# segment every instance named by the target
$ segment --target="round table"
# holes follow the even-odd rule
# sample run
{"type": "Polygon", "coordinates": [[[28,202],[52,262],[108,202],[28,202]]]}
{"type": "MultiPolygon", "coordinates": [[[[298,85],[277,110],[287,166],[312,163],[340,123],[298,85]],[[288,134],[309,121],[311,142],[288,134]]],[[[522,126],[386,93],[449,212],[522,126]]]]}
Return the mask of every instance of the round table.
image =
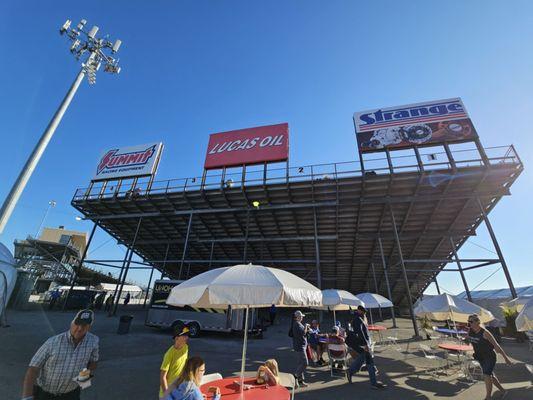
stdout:
{"type": "Polygon", "coordinates": [[[384,326],[378,325],[368,325],[368,330],[371,331],[383,331],[388,329],[384,326]]]}
{"type": "Polygon", "coordinates": [[[473,347],[470,345],[466,345],[451,343],[442,343],[438,345],[438,347],[448,351],[463,352],[473,351],[473,347]]]}
{"type": "MultiPolygon", "coordinates": [[[[286,400],[290,400],[290,391],[281,385],[269,386],[264,384],[260,385],[256,385],[256,378],[244,378],[244,384],[253,386],[248,390],[244,390],[242,398],[248,400],[268,400],[273,399],[286,400]]],[[[207,399],[211,400],[212,395],[208,394],[209,387],[217,386],[221,392],[221,400],[237,400],[241,399],[239,388],[239,385],[235,382],[240,382],[240,377],[230,377],[219,380],[212,381],[205,384],[200,387],[201,393],[208,395],[207,399]]]]}

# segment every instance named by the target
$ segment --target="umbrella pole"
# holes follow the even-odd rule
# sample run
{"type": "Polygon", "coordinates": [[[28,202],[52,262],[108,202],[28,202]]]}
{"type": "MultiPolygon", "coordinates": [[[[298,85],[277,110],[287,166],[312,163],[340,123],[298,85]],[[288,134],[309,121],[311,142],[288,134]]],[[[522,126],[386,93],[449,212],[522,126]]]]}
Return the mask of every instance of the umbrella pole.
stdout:
{"type": "Polygon", "coordinates": [[[248,322],[249,306],[247,306],[245,310],[245,319],[244,338],[244,342],[242,354],[241,368],[240,379],[240,390],[241,394],[243,393],[244,385],[244,373],[245,367],[246,351],[247,347],[248,327],[248,322]]]}
{"type": "Polygon", "coordinates": [[[335,309],[333,309],[333,315],[334,321],[333,325],[335,326],[336,324],[336,320],[337,322],[336,317],[335,309]]]}

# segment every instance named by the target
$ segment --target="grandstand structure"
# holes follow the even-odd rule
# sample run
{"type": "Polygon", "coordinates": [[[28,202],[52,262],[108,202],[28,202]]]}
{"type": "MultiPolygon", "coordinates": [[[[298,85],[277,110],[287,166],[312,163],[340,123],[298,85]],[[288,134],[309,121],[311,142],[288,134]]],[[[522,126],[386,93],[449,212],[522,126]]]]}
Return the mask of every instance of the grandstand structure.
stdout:
{"type": "Polygon", "coordinates": [[[378,153],[377,158],[365,161],[364,171],[358,161],[294,167],[285,164],[263,164],[208,171],[197,177],[162,181],[134,178],[92,182],[90,186],[76,190],[71,203],[85,218],[94,222],[94,229],[101,228],[129,249],[123,260],[85,260],[100,265],[118,265],[124,270],[131,268],[153,268],[172,278],[185,279],[213,268],[241,263],[253,263],[286,269],[322,288],[346,289],[355,294],[367,291],[380,293],[388,297],[402,310],[412,310],[412,304],[436,278],[439,273],[457,273],[469,292],[465,271],[496,264],[502,265],[510,290],[514,291],[513,283],[488,215],[502,198],[509,196],[511,187],[524,167],[513,146],[486,148],[463,143],[378,153]],[[457,252],[482,223],[486,223],[497,254],[495,258],[459,259],[457,252]],[[144,261],[132,261],[133,252],[144,261]]]}

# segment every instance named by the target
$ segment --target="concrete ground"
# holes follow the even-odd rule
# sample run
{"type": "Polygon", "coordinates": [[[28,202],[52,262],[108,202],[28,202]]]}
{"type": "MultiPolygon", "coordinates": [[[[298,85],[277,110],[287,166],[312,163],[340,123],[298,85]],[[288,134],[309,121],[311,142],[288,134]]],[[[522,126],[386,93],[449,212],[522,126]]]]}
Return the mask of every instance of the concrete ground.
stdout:
{"type": "MultiPolygon", "coordinates": [[[[470,383],[461,380],[455,372],[436,377],[431,374],[432,363],[422,357],[416,343],[401,342],[399,348],[389,346],[376,349],[376,364],[379,369],[378,378],[387,384],[387,389],[380,391],[371,390],[366,373],[361,373],[354,377],[354,383],[350,386],[345,380],[331,377],[327,367],[310,367],[307,374],[310,387],[297,390],[296,400],[329,399],[339,400],[356,398],[375,399],[440,399],[449,398],[475,400],[484,398],[484,386],[482,382],[470,383]]],[[[145,311],[134,306],[126,312],[134,316],[131,332],[126,335],[117,335],[118,317],[109,318],[102,312],[97,312],[93,333],[100,337],[100,361],[92,387],[83,391],[83,400],[104,399],[157,399],[159,367],[163,354],[172,343],[169,333],[144,326],[145,311]]],[[[36,350],[48,337],[66,330],[73,316],[72,312],[46,311],[36,305],[32,310],[24,311],[9,310],[8,316],[9,328],[0,328],[0,399],[20,399],[21,385],[29,361],[36,350]]],[[[240,369],[242,338],[235,334],[204,333],[200,338],[190,340],[190,355],[199,355],[206,361],[207,373],[219,372],[224,376],[235,375],[240,369]]],[[[253,339],[249,341],[247,371],[255,371],[262,360],[276,357],[282,371],[291,372],[295,365],[290,347],[290,339],[287,335],[289,317],[286,313],[275,326],[267,329],[263,339],[253,339]]],[[[504,386],[510,390],[507,399],[533,399],[532,378],[526,369],[524,363],[533,364],[533,352],[528,351],[528,344],[505,341],[504,348],[516,363],[507,367],[499,357],[496,372],[504,386]]],[[[412,336],[409,320],[399,320],[399,328],[387,331],[387,336],[392,334],[404,340],[412,336]]],[[[384,321],[384,325],[390,327],[391,321],[384,321]]],[[[331,326],[326,320],[321,326],[331,326]]]]}

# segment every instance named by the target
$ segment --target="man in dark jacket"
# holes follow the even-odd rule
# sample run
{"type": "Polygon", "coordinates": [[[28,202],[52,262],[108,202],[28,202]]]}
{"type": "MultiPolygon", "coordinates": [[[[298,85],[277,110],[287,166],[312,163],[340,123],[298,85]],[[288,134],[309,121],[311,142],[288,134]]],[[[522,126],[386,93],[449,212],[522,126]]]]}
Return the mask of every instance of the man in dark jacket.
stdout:
{"type": "Polygon", "coordinates": [[[376,381],[376,369],[374,363],[372,352],[372,345],[367,324],[365,320],[366,309],[362,306],[358,306],[352,324],[353,334],[355,338],[354,343],[349,343],[350,347],[358,354],[350,366],[348,373],[348,377],[349,383],[352,383],[352,375],[360,370],[365,361],[367,368],[372,388],[377,389],[381,389],[386,386],[376,381]]]}
{"type": "Polygon", "coordinates": [[[308,360],[306,352],[307,342],[307,335],[309,328],[309,324],[302,324],[302,322],[304,315],[301,311],[296,311],[294,314],[294,318],[292,324],[292,333],[293,349],[296,354],[297,366],[294,374],[300,387],[306,387],[308,386],[304,379],[304,373],[308,365],[308,360]]]}

